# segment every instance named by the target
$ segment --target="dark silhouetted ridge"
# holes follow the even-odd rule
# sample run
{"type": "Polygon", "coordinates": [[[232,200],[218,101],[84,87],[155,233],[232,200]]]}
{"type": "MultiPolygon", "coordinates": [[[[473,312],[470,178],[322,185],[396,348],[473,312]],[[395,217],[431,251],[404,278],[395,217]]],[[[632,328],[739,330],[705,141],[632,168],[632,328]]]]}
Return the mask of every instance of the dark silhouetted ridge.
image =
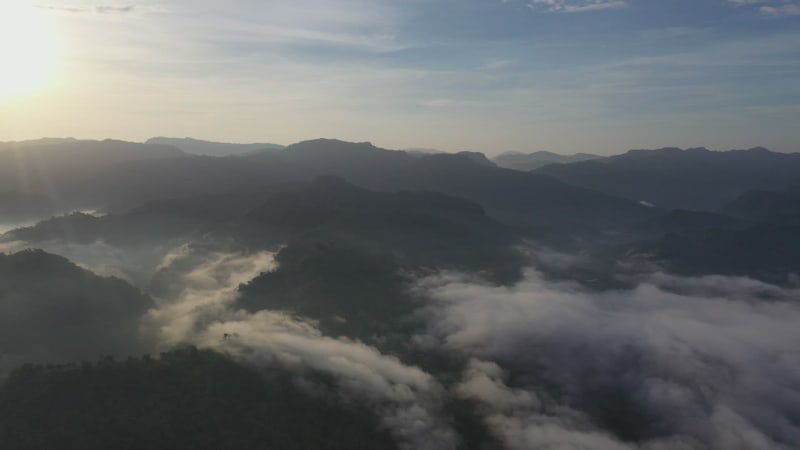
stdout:
{"type": "Polygon", "coordinates": [[[646,201],[660,207],[671,209],[717,210],[746,191],[754,189],[781,190],[795,182],[800,169],[800,154],[775,153],[762,148],[728,151],[713,151],[703,148],[683,150],[676,148],[665,148],[656,150],[632,150],[625,154],[597,160],[545,166],[535,172],[548,175],[568,183],[637,201],[646,201]]]}

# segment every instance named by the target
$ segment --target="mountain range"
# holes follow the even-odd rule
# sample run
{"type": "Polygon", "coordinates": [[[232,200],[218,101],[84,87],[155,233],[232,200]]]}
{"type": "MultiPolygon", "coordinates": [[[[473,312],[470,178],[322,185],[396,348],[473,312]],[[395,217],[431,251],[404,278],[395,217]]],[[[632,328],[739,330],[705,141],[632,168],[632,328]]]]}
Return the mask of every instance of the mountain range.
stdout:
{"type": "Polygon", "coordinates": [[[637,150],[615,156],[575,161],[545,153],[490,158],[476,152],[422,154],[330,139],[307,140],[283,148],[156,138],[144,144],[115,141],[46,140],[0,145],[0,223],[14,227],[0,236],[0,441],[11,448],[113,448],[450,449],[561,448],[566,441],[576,448],[727,448],[731,423],[757,431],[764,448],[790,448],[799,411],[785,391],[798,387],[795,357],[800,240],[800,154],[780,154],[761,149],[714,152],[703,149],[637,150]]]}
{"type": "Polygon", "coordinates": [[[260,152],[278,151],[285,147],[281,145],[268,143],[257,143],[243,144],[227,143],[207,141],[190,138],[153,137],[144,142],[145,144],[152,145],[164,145],[176,147],[189,154],[208,156],[226,156],[241,155],[260,152]]]}
{"type": "Polygon", "coordinates": [[[683,150],[675,148],[665,148],[657,150],[633,150],[621,155],[570,164],[549,165],[536,170],[537,174],[547,175],[568,183],[636,201],[644,201],[662,208],[673,208],[717,210],[746,191],[754,189],[780,190],[797,181],[797,172],[800,167],[800,153],[791,154],[771,152],[762,148],[722,152],[698,148],[683,150]]]}
{"type": "Polygon", "coordinates": [[[531,153],[510,152],[504,153],[492,158],[492,162],[500,167],[524,171],[531,171],[550,164],[562,164],[592,160],[604,158],[602,156],[586,153],[578,153],[570,155],[563,155],[547,151],[540,151],[531,153]]]}

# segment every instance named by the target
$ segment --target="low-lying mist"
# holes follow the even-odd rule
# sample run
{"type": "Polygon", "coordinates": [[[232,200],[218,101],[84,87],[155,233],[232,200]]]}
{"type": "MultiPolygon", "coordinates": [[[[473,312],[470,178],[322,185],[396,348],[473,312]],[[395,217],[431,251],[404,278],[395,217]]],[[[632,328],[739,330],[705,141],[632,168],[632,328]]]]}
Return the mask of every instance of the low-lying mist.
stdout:
{"type": "Polygon", "coordinates": [[[407,345],[417,353],[455,357],[460,363],[450,372],[379,347],[348,338],[325,335],[313,320],[284,311],[247,312],[237,307],[238,285],[277,267],[271,252],[199,254],[186,245],[165,257],[161,269],[171,273],[168,297],[156,297],[158,306],[147,315],[142,330],[155,336],[162,350],[182,343],[217,349],[259,367],[280,367],[296,374],[298,383],[311,392],[325,389],[314,382],[313,373],[331,378],[336,395],[347,401],[370,405],[404,448],[457,448],[463,442],[445,405],[452,400],[469,401],[491,434],[506,448],[611,449],[787,449],[800,440],[800,329],[800,291],[743,278],[715,276],[691,278],[657,272],[630,280],[634,288],[598,291],[570,282],[549,280],[533,267],[526,270],[524,280],[513,286],[500,287],[465,274],[446,272],[417,279],[411,290],[428,301],[414,313],[423,321],[407,345]]]}
{"type": "Polygon", "coordinates": [[[426,312],[431,319],[429,331],[417,337],[421,345],[459,352],[471,360],[454,392],[479,403],[486,422],[509,448],[616,448],[673,449],[790,448],[800,440],[800,370],[798,290],[780,289],[747,279],[722,277],[684,278],[657,273],[642,279],[633,290],[590,292],[575,284],[547,282],[537,271],[529,270],[524,281],[511,288],[483,285],[450,273],[423,280],[420,287],[428,291],[433,301],[426,312]]]}
{"type": "Polygon", "coordinates": [[[167,291],[175,293],[174,297],[156,299],[160,305],[150,312],[144,324],[144,329],[156,336],[163,350],[183,343],[224,351],[257,366],[281,367],[295,372],[306,388],[315,391],[310,378],[303,378],[304,374],[322,374],[333,378],[339,396],[372,406],[381,416],[383,423],[407,448],[430,449],[455,448],[457,438],[439,412],[444,387],[421,368],[405,364],[395,357],[357,341],[323,335],[313,321],[284,311],[262,311],[252,314],[236,308],[237,288],[260,273],[275,268],[273,253],[197,255],[189,246],[183,246],[165,257],[162,270],[168,271],[178,268],[167,291]]]}

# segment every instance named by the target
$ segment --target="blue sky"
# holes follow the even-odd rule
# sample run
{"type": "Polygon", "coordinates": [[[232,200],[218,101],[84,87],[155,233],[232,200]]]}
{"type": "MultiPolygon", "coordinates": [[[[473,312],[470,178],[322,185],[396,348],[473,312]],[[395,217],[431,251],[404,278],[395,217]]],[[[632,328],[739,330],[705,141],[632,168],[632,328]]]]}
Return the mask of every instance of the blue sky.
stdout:
{"type": "Polygon", "coordinates": [[[0,140],[60,135],[141,140],[157,134],[243,142],[264,141],[283,143],[324,136],[375,143],[388,148],[429,147],[450,150],[477,150],[492,154],[510,150],[615,153],[634,148],[707,146],[715,149],[744,148],[760,145],[780,151],[800,151],[800,0],[338,0],[174,0],[86,1],[60,2],[42,0],[34,3],[38,15],[45,17],[59,43],[58,62],[48,88],[0,103],[0,140]]]}

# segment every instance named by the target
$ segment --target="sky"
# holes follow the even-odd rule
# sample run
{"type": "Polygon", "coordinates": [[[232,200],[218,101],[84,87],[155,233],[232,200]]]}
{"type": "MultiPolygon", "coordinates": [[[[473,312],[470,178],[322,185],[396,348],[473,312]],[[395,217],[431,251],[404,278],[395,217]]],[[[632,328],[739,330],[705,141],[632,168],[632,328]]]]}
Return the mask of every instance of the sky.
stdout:
{"type": "Polygon", "coordinates": [[[778,151],[800,151],[800,0],[126,0],[1,0],[0,11],[0,103],[0,141],[49,137],[112,138],[139,141],[161,135],[235,142],[270,142],[285,144],[321,137],[370,142],[385,148],[434,148],[448,151],[471,150],[494,154],[509,151],[537,151],[617,153],[630,149],[672,146],[723,149],[763,146],[778,151]]]}

